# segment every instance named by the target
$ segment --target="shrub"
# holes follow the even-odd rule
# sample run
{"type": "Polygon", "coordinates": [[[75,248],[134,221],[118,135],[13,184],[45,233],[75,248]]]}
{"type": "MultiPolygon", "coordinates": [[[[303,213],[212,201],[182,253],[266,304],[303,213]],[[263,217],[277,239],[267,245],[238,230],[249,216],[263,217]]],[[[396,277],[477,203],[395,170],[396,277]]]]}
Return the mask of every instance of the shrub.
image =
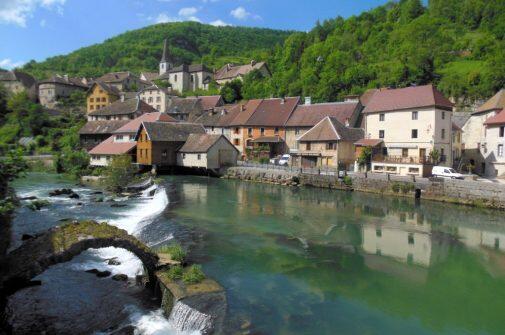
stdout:
{"type": "Polygon", "coordinates": [[[199,283],[205,279],[205,275],[202,270],[200,265],[193,265],[182,275],[182,279],[185,284],[195,284],[199,283]]]}
{"type": "Polygon", "coordinates": [[[259,159],[259,163],[264,164],[268,164],[269,162],[269,158],[263,157],[259,159]]]}
{"type": "Polygon", "coordinates": [[[184,250],[180,244],[176,243],[174,243],[174,244],[163,246],[157,249],[158,254],[159,253],[164,253],[169,254],[172,260],[180,262],[183,262],[186,256],[186,254],[184,250]]]}
{"type": "Polygon", "coordinates": [[[343,182],[344,184],[348,186],[352,186],[352,178],[350,176],[346,175],[345,177],[344,175],[343,182]]]}
{"type": "Polygon", "coordinates": [[[407,183],[409,184],[402,184],[401,183],[400,188],[402,192],[402,193],[406,194],[413,191],[415,187],[414,184],[407,183]]]}
{"type": "Polygon", "coordinates": [[[182,278],[183,274],[183,270],[181,266],[179,265],[175,265],[177,266],[172,266],[167,272],[168,277],[172,280],[178,280],[182,278]]]}
{"type": "Polygon", "coordinates": [[[391,186],[391,188],[394,193],[398,193],[400,191],[401,185],[398,183],[393,183],[391,186]]]}
{"type": "Polygon", "coordinates": [[[131,156],[127,155],[120,155],[112,158],[111,162],[104,172],[105,180],[105,184],[108,189],[114,192],[120,192],[125,188],[128,183],[132,182],[135,173],[135,169],[132,164],[132,160],[131,156]]]}

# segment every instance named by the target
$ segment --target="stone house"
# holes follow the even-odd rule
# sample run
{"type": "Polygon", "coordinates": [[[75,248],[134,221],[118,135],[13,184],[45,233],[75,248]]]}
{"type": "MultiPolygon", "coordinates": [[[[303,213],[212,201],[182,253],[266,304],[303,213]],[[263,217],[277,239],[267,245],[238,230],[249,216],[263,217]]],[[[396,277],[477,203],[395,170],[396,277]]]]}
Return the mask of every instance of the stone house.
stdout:
{"type": "Polygon", "coordinates": [[[425,176],[430,175],[433,164],[452,166],[452,112],[453,104],[446,98],[432,85],[395,89],[382,89],[374,93],[370,101],[363,111],[365,131],[365,138],[383,140],[382,154],[373,156],[371,171],[403,175],[412,175],[425,176]],[[438,161],[433,161],[430,157],[430,153],[436,150],[440,157],[438,161]]]}
{"type": "Polygon", "coordinates": [[[4,86],[9,93],[14,94],[24,91],[27,91],[32,99],[36,98],[37,91],[36,86],[36,80],[30,75],[26,73],[17,70],[7,71],[0,70],[0,84],[4,86]]]}
{"type": "Polygon", "coordinates": [[[326,167],[339,168],[349,170],[353,167],[355,159],[355,150],[354,143],[364,137],[364,131],[360,128],[351,128],[341,123],[337,118],[333,117],[327,116],[310,129],[300,136],[298,139],[299,144],[297,153],[293,157],[293,165],[301,167],[326,167]]]}
{"type": "MultiPolygon", "coordinates": [[[[91,149],[89,152],[90,156],[90,166],[108,166],[113,156],[127,154],[132,156],[132,162],[136,162],[136,147],[137,143],[135,139],[136,134],[142,122],[174,122],[177,121],[167,115],[159,112],[152,113],[147,113],[140,116],[135,119],[128,122],[123,126],[113,131],[111,136],[91,149]]],[[[102,121],[91,121],[94,122],[104,122],[102,121]]]]}
{"type": "Polygon", "coordinates": [[[137,142],[137,163],[141,166],[151,166],[155,168],[177,166],[177,152],[187,140],[190,134],[205,134],[205,130],[202,125],[193,123],[181,122],[143,122],[136,135],[135,139],[137,142]]]}
{"type": "Polygon", "coordinates": [[[177,157],[177,165],[184,167],[212,169],[219,169],[225,166],[231,166],[236,165],[239,153],[238,151],[224,135],[200,134],[190,134],[183,146],[178,150],[177,157]]]}
{"type": "Polygon", "coordinates": [[[146,87],[151,86],[151,83],[140,79],[139,77],[128,71],[124,71],[122,72],[114,72],[108,73],[96,79],[96,81],[102,82],[123,92],[134,91],[138,91],[146,87]]]}
{"type": "Polygon", "coordinates": [[[39,100],[40,104],[48,108],[54,108],[56,104],[60,98],[66,98],[70,96],[73,92],[79,91],[84,92],[90,89],[84,80],[80,78],[70,78],[66,75],[62,76],[56,75],[48,79],[38,82],[38,92],[39,100]]]}
{"type": "Polygon", "coordinates": [[[232,130],[230,124],[235,118],[240,110],[240,104],[233,105],[229,105],[221,106],[207,110],[203,111],[202,115],[201,115],[194,121],[201,124],[205,127],[207,134],[220,135],[224,135],[228,140],[232,141],[232,137],[231,134],[232,130]]]}
{"type": "Polygon", "coordinates": [[[88,121],[98,121],[121,120],[132,120],[138,117],[143,114],[156,112],[156,110],[149,105],[138,98],[133,99],[122,101],[116,101],[109,105],[97,110],[89,112],[87,116],[88,121]]]}
{"type": "Polygon", "coordinates": [[[214,79],[219,85],[223,85],[228,82],[232,81],[236,79],[243,80],[244,76],[253,71],[254,70],[258,70],[265,77],[271,77],[271,73],[266,63],[264,62],[257,62],[253,60],[248,64],[242,65],[237,65],[229,63],[225,65],[218,70],[214,74],[214,79]]]}
{"type": "Polygon", "coordinates": [[[326,117],[334,117],[341,123],[352,127],[356,126],[362,108],[359,101],[325,103],[313,104],[310,102],[310,98],[307,97],[304,104],[297,105],[294,111],[285,124],[286,134],[285,140],[290,153],[296,153],[298,150],[298,143],[297,138],[310,129],[326,117]]]}
{"type": "Polygon", "coordinates": [[[189,65],[185,63],[175,67],[169,51],[167,40],[165,38],[164,43],[163,52],[159,67],[159,76],[155,79],[170,84],[172,90],[176,91],[181,93],[185,91],[193,91],[198,89],[207,90],[209,85],[213,79],[213,75],[212,71],[202,64],[195,64],[189,65]]]}
{"type": "Polygon", "coordinates": [[[483,172],[484,175],[488,177],[498,177],[502,178],[505,177],[505,156],[504,152],[505,142],[505,109],[496,114],[495,116],[489,118],[484,122],[485,130],[485,140],[483,149],[484,161],[485,166],[483,172]]]}

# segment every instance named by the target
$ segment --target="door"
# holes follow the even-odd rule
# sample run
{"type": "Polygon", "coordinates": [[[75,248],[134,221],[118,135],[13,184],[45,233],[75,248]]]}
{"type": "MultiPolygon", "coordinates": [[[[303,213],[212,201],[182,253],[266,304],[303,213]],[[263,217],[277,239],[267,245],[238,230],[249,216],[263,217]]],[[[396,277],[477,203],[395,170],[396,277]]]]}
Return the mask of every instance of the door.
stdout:
{"type": "Polygon", "coordinates": [[[426,149],[423,148],[419,150],[419,158],[420,162],[424,162],[426,158],[426,149]]]}
{"type": "Polygon", "coordinates": [[[408,149],[406,148],[402,148],[402,157],[408,157],[408,149]]]}
{"type": "Polygon", "coordinates": [[[316,166],[317,164],[317,157],[303,156],[301,160],[302,166],[304,168],[311,168],[316,166]]]}

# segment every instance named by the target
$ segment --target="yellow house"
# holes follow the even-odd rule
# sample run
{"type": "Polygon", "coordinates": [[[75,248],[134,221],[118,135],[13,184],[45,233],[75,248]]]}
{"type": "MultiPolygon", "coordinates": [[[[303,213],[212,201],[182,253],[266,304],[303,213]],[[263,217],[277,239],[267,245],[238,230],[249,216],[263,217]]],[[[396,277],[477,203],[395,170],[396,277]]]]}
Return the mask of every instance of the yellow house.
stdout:
{"type": "Polygon", "coordinates": [[[105,107],[116,101],[120,98],[120,93],[118,89],[114,87],[98,81],[96,81],[91,87],[88,91],[87,98],[87,113],[95,111],[105,107]]]}

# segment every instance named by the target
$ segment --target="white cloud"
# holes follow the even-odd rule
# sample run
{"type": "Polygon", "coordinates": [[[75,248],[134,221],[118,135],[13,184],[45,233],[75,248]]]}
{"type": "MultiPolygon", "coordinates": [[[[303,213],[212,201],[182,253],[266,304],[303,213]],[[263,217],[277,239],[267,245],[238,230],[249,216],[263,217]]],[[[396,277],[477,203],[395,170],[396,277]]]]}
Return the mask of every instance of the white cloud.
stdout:
{"type": "Polygon", "coordinates": [[[230,12],[231,15],[237,19],[243,20],[247,18],[247,17],[251,15],[251,13],[247,12],[245,8],[241,6],[238,7],[230,12]]]}
{"type": "Polygon", "coordinates": [[[26,27],[27,20],[32,17],[34,12],[39,6],[49,10],[55,10],[62,15],[63,11],[63,6],[67,0],[0,0],[0,23],[5,24],[13,24],[22,27],[26,27]]]}
{"type": "Polygon", "coordinates": [[[25,63],[21,61],[15,62],[14,63],[11,59],[7,58],[6,59],[0,60],[0,68],[11,69],[19,67],[23,65],[25,63]]]}
{"type": "Polygon", "coordinates": [[[198,11],[199,10],[195,7],[184,7],[186,8],[181,8],[178,13],[180,17],[181,16],[186,17],[194,16],[198,11]]]}
{"type": "Polygon", "coordinates": [[[155,18],[149,17],[148,19],[152,20],[156,23],[162,23],[173,22],[177,22],[181,21],[180,18],[170,16],[165,13],[161,13],[156,17],[155,18]]]}
{"type": "Polygon", "coordinates": [[[231,25],[219,19],[211,22],[210,23],[211,25],[216,26],[229,26],[231,25]]]}

